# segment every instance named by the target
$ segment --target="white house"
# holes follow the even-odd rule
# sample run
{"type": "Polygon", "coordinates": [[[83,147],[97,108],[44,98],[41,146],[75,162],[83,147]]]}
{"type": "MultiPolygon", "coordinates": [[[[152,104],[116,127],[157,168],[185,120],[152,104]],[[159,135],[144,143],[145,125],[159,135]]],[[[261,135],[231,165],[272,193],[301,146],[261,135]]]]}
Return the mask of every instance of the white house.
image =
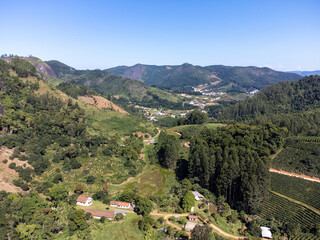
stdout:
{"type": "Polygon", "coordinates": [[[190,221],[199,221],[197,220],[201,218],[200,217],[196,215],[189,215],[188,218],[190,221]]]}
{"type": "Polygon", "coordinates": [[[90,206],[92,203],[92,198],[90,197],[88,197],[81,195],[76,199],[76,204],[84,206],[90,206]]]}
{"type": "Polygon", "coordinates": [[[110,201],[110,206],[111,206],[119,208],[126,208],[126,209],[130,208],[130,203],[126,202],[114,201],[110,201]]]}
{"type": "Polygon", "coordinates": [[[195,200],[198,201],[204,198],[204,196],[197,191],[192,191],[192,193],[195,197],[195,200]]]}
{"type": "Polygon", "coordinates": [[[262,232],[261,233],[261,237],[263,238],[272,239],[272,234],[270,228],[266,227],[260,227],[262,232]]]}

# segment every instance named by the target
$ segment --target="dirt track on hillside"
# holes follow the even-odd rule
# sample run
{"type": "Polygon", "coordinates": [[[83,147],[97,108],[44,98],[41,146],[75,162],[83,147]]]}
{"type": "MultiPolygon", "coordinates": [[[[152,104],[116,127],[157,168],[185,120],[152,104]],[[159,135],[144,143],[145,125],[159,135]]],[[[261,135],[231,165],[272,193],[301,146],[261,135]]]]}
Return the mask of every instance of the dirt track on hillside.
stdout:
{"type": "Polygon", "coordinates": [[[291,176],[303,179],[309,181],[316,182],[320,183],[320,179],[315,177],[311,177],[306,175],[299,174],[291,172],[287,172],[282,170],[279,170],[272,168],[269,169],[270,172],[274,172],[279,174],[288,175],[286,176],[291,176]]]}

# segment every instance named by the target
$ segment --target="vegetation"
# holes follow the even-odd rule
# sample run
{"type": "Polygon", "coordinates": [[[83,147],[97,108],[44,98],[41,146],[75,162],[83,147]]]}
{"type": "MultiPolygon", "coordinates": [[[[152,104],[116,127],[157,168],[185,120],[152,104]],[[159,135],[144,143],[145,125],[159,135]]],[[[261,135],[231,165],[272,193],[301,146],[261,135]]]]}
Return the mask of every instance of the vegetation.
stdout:
{"type": "MultiPolygon", "coordinates": [[[[171,93],[166,92],[162,90],[151,87],[139,81],[134,80],[121,77],[106,71],[98,70],[76,70],[64,64],[57,61],[48,61],[47,63],[54,71],[58,77],[66,81],[74,83],[81,86],[85,85],[89,88],[106,97],[121,106],[127,109],[131,106],[139,105],[147,107],[160,107],[174,109],[191,109],[192,106],[183,103],[171,93]]],[[[68,86],[62,85],[59,86],[67,91],[68,86]]],[[[75,90],[68,89],[69,92],[76,95],[75,90]]],[[[129,109],[133,110],[135,109],[131,108],[129,109]]]]}
{"type": "Polygon", "coordinates": [[[269,200],[263,202],[263,206],[261,216],[267,219],[273,218],[285,223],[299,224],[301,228],[308,232],[311,229],[315,227],[315,225],[320,223],[320,215],[298,204],[292,202],[273,193],[270,193],[270,197],[269,200]]]}
{"type": "Polygon", "coordinates": [[[320,184],[316,182],[307,181],[302,179],[297,178],[275,173],[271,173],[271,189],[277,192],[314,207],[320,210],[320,198],[319,200],[320,192],[320,184]]]}
{"type": "Polygon", "coordinates": [[[257,127],[253,127],[244,125],[235,125],[218,129],[214,131],[210,130],[205,130],[191,140],[189,159],[188,163],[189,177],[194,183],[198,183],[203,187],[215,192],[218,196],[222,195],[226,197],[227,201],[232,207],[252,213],[259,213],[260,203],[268,192],[269,186],[269,176],[270,154],[275,152],[283,143],[282,135],[284,134],[283,130],[271,125],[257,127]]]}
{"type": "MultiPolygon", "coordinates": [[[[274,158],[272,162],[272,166],[277,169],[280,169],[291,172],[295,172],[297,173],[315,177],[320,177],[320,142],[316,142],[294,141],[296,140],[291,138],[287,139],[287,140],[283,150],[274,158]]],[[[316,140],[319,138],[314,138],[310,140],[316,140]]]]}
{"type": "Polygon", "coordinates": [[[320,85],[319,76],[310,76],[302,79],[302,80],[290,82],[280,82],[282,83],[272,85],[264,89],[256,96],[240,102],[224,109],[222,115],[217,117],[228,120],[248,121],[253,124],[263,124],[267,122],[272,122],[277,125],[283,127],[287,127],[290,133],[294,135],[301,134],[305,135],[316,136],[320,134],[319,125],[320,127],[320,112],[318,108],[320,107],[320,100],[319,93],[320,85]]]}
{"type": "Polygon", "coordinates": [[[209,83],[215,81],[221,81],[218,85],[218,87],[233,84],[235,88],[243,90],[261,89],[271,84],[286,80],[290,81],[300,79],[301,75],[279,72],[278,72],[268,68],[246,67],[233,67],[218,65],[202,67],[186,63],[179,66],[162,66],[144,65],[138,64],[131,67],[126,67],[124,66],[108,69],[108,71],[137,80],[141,80],[147,84],[166,88],[191,89],[191,86],[197,86],[201,84],[209,83]]]}

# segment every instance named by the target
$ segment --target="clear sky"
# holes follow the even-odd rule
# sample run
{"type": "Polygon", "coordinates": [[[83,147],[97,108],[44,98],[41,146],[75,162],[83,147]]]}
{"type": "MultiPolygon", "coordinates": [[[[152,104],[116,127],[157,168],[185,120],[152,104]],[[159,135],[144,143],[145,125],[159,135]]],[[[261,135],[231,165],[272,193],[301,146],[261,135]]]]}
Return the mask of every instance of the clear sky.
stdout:
{"type": "Polygon", "coordinates": [[[193,0],[118,0],[110,1],[54,0],[37,1],[31,0],[24,1],[6,0],[0,0],[0,53],[15,54],[25,56],[31,54],[45,60],[58,60],[78,69],[103,69],[119,65],[133,65],[137,63],[164,65],[177,65],[187,62],[192,64],[205,66],[218,64],[238,66],[266,66],[279,70],[311,70],[320,69],[320,0],[193,0]]]}

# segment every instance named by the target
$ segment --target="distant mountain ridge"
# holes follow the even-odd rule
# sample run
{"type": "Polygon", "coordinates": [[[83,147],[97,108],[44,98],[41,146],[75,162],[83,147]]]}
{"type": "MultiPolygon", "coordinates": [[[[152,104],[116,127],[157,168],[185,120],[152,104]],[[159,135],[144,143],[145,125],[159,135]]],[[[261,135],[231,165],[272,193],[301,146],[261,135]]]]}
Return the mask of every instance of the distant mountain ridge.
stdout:
{"type": "Polygon", "coordinates": [[[293,73],[298,74],[302,76],[318,75],[320,75],[320,70],[315,70],[313,71],[288,71],[288,73],[293,73]]]}
{"type": "Polygon", "coordinates": [[[121,66],[107,69],[105,70],[124,77],[141,81],[149,85],[168,88],[189,88],[204,84],[219,83],[219,87],[231,84],[246,90],[259,89],[259,90],[269,85],[285,80],[289,81],[298,80],[302,78],[300,75],[293,73],[279,72],[266,67],[262,68],[252,66],[246,67],[216,65],[201,67],[203,66],[196,66],[186,63],[185,64],[172,66],[173,65],[166,65],[162,66],[138,64],[130,67],[126,66],[121,66]]]}
{"type": "Polygon", "coordinates": [[[185,107],[178,97],[171,93],[150,86],[140,81],[122,77],[122,76],[103,70],[77,70],[65,64],[55,60],[44,62],[49,65],[58,77],[63,80],[69,82],[73,82],[78,85],[84,85],[107,97],[112,97],[117,99],[118,104],[122,104],[123,107],[128,107],[129,105],[135,104],[148,107],[173,107],[179,109],[184,109],[185,107]]]}

